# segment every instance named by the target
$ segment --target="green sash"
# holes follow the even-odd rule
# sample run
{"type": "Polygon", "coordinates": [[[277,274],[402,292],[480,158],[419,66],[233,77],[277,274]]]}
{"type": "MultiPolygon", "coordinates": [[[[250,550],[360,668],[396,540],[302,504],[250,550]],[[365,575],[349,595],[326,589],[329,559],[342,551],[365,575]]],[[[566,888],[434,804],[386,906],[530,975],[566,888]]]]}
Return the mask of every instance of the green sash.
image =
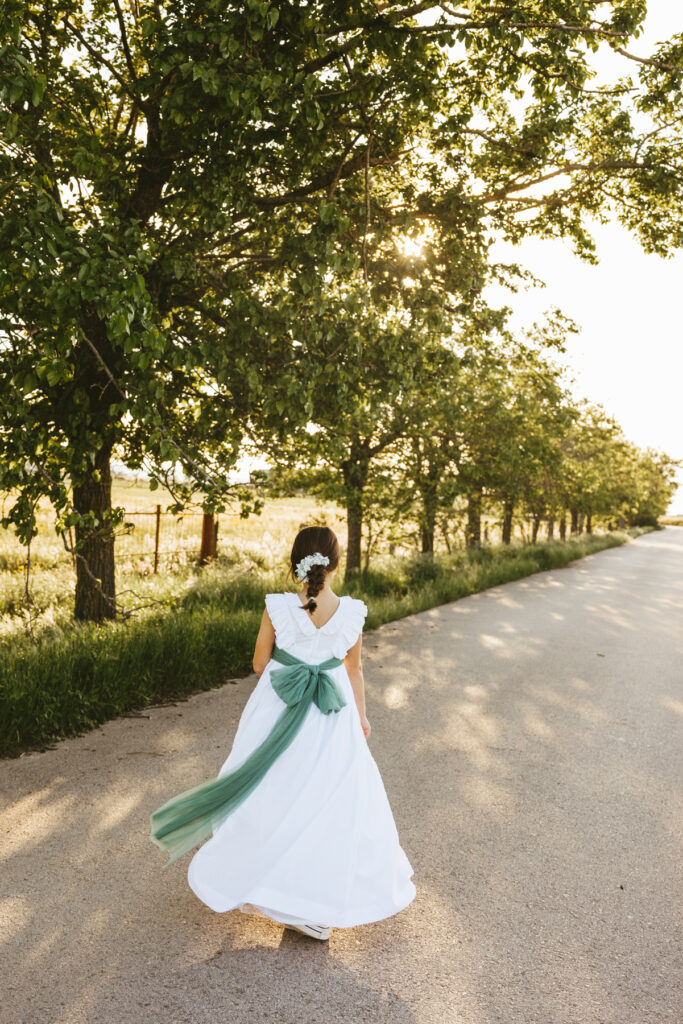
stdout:
{"type": "Polygon", "coordinates": [[[271,669],[270,678],[273,689],[287,705],[266,738],[239,767],[226,774],[207,781],[176,796],[151,814],[151,840],[172,855],[164,867],[209,837],[247,797],[255,788],[279,756],[291,743],[303,723],[311,703],[315,703],[324,715],[337,712],[347,704],[339,688],[326,670],[342,666],[343,660],[331,658],[318,665],[311,665],[274,646],[271,658],[286,667],[271,669]]]}

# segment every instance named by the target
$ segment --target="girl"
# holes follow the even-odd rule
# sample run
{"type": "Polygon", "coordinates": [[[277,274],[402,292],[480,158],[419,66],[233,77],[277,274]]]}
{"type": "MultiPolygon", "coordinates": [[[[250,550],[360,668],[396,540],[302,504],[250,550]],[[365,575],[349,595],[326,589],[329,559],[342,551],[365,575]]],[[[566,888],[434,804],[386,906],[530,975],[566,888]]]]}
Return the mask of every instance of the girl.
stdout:
{"type": "Polygon", "coordinates": [[[334,594],[329,583],[340,561],[337,536],[327,527],[312,526],[300,530],[292,547],[290,572],[302,586],[301,593],[268,593],[252,662],[259,679],[243,710],[230,753],[216,778],[174,798],[152,815],[152,840],[173,855],[169,863],[207,837],[188,865],[188,883],[197,896],[219,914],[238,907],[244,912],[261,914],[319,940],[328,940],[332,927],[350,927],[386,918],[400,911],[414,899],[413,870],[401,846],[383,782],[367,743],[371,730],[366,714],[361,656],[362,628],[368,609],[362,600],[334,594]]]}

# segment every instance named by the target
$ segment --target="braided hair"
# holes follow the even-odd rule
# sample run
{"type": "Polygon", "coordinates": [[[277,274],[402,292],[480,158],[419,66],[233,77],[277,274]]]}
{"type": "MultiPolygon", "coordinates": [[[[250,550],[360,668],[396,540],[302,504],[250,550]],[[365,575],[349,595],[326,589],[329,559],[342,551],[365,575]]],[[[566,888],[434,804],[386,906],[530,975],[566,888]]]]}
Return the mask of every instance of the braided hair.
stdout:
{"type": "Polygon", "coordinates": [[[300,530],[295,539],[292,548],[290,558],[290,573],[296,579],[295,571],[298,564],[302,559],[317,552],[327,557],[329,561],[327,565],[317,564],[312,565],[308,571],[306,578],[308,603],[301,605],[302,609],[312,613],[317,608],[317,603],[315,599],[324,586],[326,576],[339,565],[339,544],[336,536],[330,528],[325,526],[310,526],[300,530]]]}

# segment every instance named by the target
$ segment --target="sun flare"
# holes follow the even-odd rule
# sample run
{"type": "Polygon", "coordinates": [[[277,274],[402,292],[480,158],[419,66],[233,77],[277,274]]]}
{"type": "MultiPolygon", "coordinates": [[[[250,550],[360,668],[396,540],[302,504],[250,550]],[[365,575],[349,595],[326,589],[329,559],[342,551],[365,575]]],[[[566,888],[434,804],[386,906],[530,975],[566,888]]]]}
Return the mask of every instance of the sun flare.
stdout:
{"type": "Polygon", "coordinates": [[[420,257],[423,253],[425,243],[432,239],[433,232],[430,225],[422,230],[420,234],[413,236],[401,235],[396,238],[396,246],[403,256],[410,257],[420,257]]]}

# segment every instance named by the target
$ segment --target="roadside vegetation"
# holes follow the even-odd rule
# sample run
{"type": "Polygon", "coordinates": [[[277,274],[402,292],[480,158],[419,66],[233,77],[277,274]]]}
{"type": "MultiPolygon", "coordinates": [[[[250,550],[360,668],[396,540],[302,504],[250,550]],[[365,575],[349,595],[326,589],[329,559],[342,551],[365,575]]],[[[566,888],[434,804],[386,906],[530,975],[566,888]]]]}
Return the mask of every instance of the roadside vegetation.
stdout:
{"type": "MultiPolygon", "coordinates": [[[[266,593],[290,588],[283,569],[237,568],[224,556],[202,571],[194,570],[163,579],[168,605],[141,610],[131,621],[97,624],[60,621],[58,611],[42,625],[39,641],[25,630],[6,630],[0,641],[0,756],[15,756],[28,749],[41,749],[58,738],[82,733],[118,715],[159,702],[175,700],[250,673],[252,652],[266,593]]],[[[428,562],[421,558],[379,559],[376,566],[335,590],[364,598],[369,608],[367,629],[542,570],[555,568],[604,548],[617,546],[644,530],[634,529],[537,544],[516,543],[440,555],[428,562]]]]}

